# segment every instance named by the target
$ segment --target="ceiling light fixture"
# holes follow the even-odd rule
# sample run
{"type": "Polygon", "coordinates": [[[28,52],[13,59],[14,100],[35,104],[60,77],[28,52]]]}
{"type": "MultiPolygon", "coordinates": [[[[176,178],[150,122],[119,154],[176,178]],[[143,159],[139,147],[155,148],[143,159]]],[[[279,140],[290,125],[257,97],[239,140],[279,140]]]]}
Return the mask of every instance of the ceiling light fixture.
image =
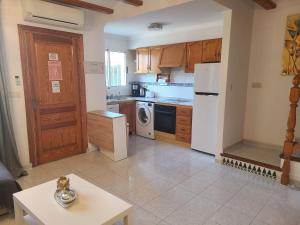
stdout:
{"type": "Polygon", "coordinates": [[[148,26],[148,30],[155,31],[161,31],[163,28],[163,24],[162,23],[154,22],[156,23],[152,23],[148,26]]]}

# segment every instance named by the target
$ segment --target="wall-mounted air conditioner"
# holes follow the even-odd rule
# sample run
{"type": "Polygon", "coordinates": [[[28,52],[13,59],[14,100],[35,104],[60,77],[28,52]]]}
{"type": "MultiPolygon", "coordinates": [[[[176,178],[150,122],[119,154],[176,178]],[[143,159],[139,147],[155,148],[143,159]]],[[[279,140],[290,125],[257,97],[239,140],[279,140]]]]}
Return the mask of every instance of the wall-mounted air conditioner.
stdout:
{"type": "Polygon", "coordinates": [[[83,27],[84,23],[84,12],[80,10],[65,6],[60,5],[39,0],[22,0],[23,4],[23,8],[24,20],[27,21],[58,26],[71,28],[76,29],[83,27]]]}

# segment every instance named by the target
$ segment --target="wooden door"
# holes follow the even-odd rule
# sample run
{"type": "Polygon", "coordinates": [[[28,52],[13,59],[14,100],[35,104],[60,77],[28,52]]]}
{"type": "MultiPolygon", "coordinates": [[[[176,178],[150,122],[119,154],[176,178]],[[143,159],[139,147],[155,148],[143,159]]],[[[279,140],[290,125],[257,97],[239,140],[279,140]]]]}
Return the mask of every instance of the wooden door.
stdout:
{"type": "Polygon", "coordinates": [[[198,64],[202,62],[202,57],[203,45],[202,41],[198,41],[194,42],[191,42],[187,43],[187,61],[185,71],[187,73],[194,73],[194,68],[195,64],[198,64]]]}
{"type": "Polygon", "coordinates": [[[82,35],[27,26],[19,25],[20,46],[23,74],[26,109],[28,135],[31,161],[34,166],[65,157],[85,152],[87,147],[86,112],[85,83],[83,65],[83,48],[82,35]]]}
{"type": "Polygon", "coordinates": [[[149,69],[149,48],[140,48],[136,50],[136,55],[137,73],[148,73],[149,69]]]}
{"type": "Polygon", "coordinates": [[[131,133],[135,133],[136,131],[136,106],[135,102],[124,102],[119,104],[119,112],[126,115],[127,121],[129,124],[129,132],[131,133]]]}
{"type": "Polygon", "coordinates": [[[209,63],[220,62],[221,60],[221,55],[222,39],[210,39],[212,40],[207,40],[203,41],[203,49],[202,62],[205,63],[209,63]]]}
{"type": "Polygon", "coordinates": [[[149,50],[150,68],[149,66],[150,71],[148,72],[153,73],[161,73],[161,71],[159,67],[159,63],[161,55],[161,47],[157,46],[159,47],[151,47],[149,50]]]}
{"type": "Polygon", "coordinates": [[[160,59],[160,63],[159,67],[163,68],[176,67],[181,67],[183,64],[185,54],[186,44],[187,43],[183,43],[179,44],[175,44],[162,47],[161,57],[160,59]]]}

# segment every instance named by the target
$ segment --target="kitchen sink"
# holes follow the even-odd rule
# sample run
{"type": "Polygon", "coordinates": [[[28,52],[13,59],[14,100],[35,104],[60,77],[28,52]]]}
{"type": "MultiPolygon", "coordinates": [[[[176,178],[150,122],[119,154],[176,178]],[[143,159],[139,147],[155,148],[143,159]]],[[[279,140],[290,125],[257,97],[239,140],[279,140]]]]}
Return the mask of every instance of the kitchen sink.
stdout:
{"type": "Polygon", "coordinates": [[[125,100],[129,98],[126,96],[118,96],[112,99],[121,100],[125,100]]]}
{"type": "Polygon", "coordinates": [[[107,99],[112,101],[115,100],[125,100],[129,98],[126,96],[115,96],[111,98],[109,98],[107,99]]]}
{"type": "Polygon", "coordinates": [[[163,102],[167,102],[178,103],[184,103],[189,102],[192,100],[184,99],[175,99],[172,98],[168,99],[164,99],[163,102]]]}

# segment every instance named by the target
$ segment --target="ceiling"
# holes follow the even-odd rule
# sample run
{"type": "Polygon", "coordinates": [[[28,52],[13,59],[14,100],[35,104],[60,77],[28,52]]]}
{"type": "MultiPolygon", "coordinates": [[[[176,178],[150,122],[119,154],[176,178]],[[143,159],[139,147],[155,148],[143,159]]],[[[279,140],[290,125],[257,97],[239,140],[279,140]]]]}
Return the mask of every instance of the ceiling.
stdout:
{"type": "Polygon", "coordinates": [[[139,36],[145,36],[154,32],[162,32],[162,31],[149,31],[147,28],[150,23],[156,22],[160,22],[165,24],[163,29],[163,32],[173,32],[177,30],[189,29],[193,27],[199,26],[202,24],[208,23],[216,21],[220,21],[224,18],[222,13],[226,8],[218,4],[212,0],[196,0],[191,2],[184,4],[155,11],[134,17],[132,17],[122,20],[108,23],[105,27],[105,33],[113,34],[127,37],[129,38],[139,36]]]}

